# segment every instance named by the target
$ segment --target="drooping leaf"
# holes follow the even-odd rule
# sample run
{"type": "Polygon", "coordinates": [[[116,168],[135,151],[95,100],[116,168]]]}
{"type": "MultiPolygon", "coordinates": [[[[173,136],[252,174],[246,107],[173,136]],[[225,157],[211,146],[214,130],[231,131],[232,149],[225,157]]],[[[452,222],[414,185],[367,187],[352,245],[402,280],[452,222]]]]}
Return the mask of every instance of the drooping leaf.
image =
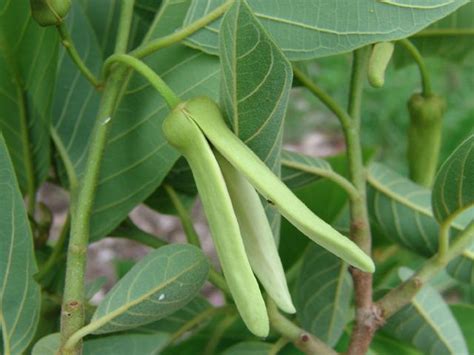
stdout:
{"type": "Polygon", "coordinates": [[[434,214],[439,223],[444,223],[446,220],[451,219],[463,211],[474,205],[474,134],[459,145],[443,164],[436,177],[433,189],[432,203],[434,214]]]}
{"type": "Polygon", "coordinates": [[[222,352],[222,355],[260,355],[269,354],[272,347],[272,344],[262,342],[252,341],[245,341],[247,342],[242,342],[234,345],[228,348],[222,352]]]}
{"type": "MultiPolygon", "coordinates": [[[[467,4],[448,16],[434,23],[424,30],[414,35],[410,39],[424,57],[436,56],[448,59],[455,62],[462,62],[473,50],[472,42],[474,39],[474,2],[470,1],[467,4]]],[[[397,66],[402,66],[408,64],[413,63],[413,59],[403,50],[397,50],[395,57],[395,62],[397,66]]]]}
{"type": "Polygon", "coordinates": [[[460,327],[463,334],[469,350],[469,354],[474,354],[474,306],[471,304],[454,304],[450,305],[450,309],[453,315],[456,319],[460,327]]]}
{"type": "Polygon", "coordinates": [[[0,130],[3,134],[11,156],[22,193],[33,192],[44,180],[48,173],[50,161],[50,150],[49,129],[51,114],[51,101],[56,73],[56,67],[58,52],[58,36],[54,28],[41,28],[32,18],[28,0],[18,0],[14,1],[2,1],[0,6],[0,130]]]}
{"type": "Polygon", "coordinates": [[[2,134],[0,133],[0,261],[0,324],[3,340],[3,351],[7,354],[23,354],[35,334],[39,316],[41,299],[40,288],[33,277],[37,270],[36,262],[33,249],[33,237],[29,226],[29,222],[12,163],[2,134]]]}
{"type": "Polygon", "coordinates": [[[298,317],[303,327],[331,346],[337,343],[349,318],[352,284],[350,276],[348,272],[348,265],[324,249],[314,244],[311,244],[305,254],[303,265],[300,272],[297,287],[295,303],[298,317]]]}
{"type": "MultiPolygon", "coordinates": [[[[425,354],[468,354],[468,352],[464,338],[460,328],[442,297],[434,288],[429,285],[425,285],[418,293],[408,306],[405,307],[389,319],[383,329],[385,332],[398,339],[409,342],[425,354]]],[[[401,268],[400,273],[402,279],[406,279],[410,276],[411,272],[401,268]]]]}
{"type": "Polygon", "coordinates": [[[320,158],[310,156],[296,152],[285,150],[283,150],[281,158],[282,168],[282,180],[286,185],[292,189],[299,188],[319,179],[327,172],[331,173],[332,171],[331,165],[325,160],[320,158]]]}
{"type": "Polygon", "coordinates": [[[162,349],[166,346],[170,335],[163,333],[155,333],[153,334],[124,334],[102,337],[85,341],[83,345],[83,355],[94,355],[98,354],[111,355],[152,355],[159,354],[162,349]]]}
{"type": "MultiPolygon", "coordinates": [[[[257,18],[273,37],[278,45],[291,60],[303,60],[346,52],[370,43],[393,40],[406,37],[418,31],[439,19],[449,14],[468,2],[467,0],[432,0],[428,3],[422,0],[389,0],[385,1],[363,0],[297,0],[279,0],[273,2],[254,0],[248,0],[249,5],[257,18]]],[[[218,54],[218,33],[220,20],[214,22],[188,39],[187,44],[213,54],[218,54]]],[[[185,25],[189,24],[208,13],[224,2],[224,0],[194,0],[185,21],[185,25]]]]}
{"type": "Polygon", "coordinates": [[[189,245],[179,245],[175,244],[162,247],[153,251],[135,265],[114,287],[99,305],[92,318],[91,323],[96,323],[98,327],[94,334],[108,333],[132,328],[158,320],[174,312],[192,300],[206,280],[209,269],[209,265],[206,256],[196,247],[189,245]]]}

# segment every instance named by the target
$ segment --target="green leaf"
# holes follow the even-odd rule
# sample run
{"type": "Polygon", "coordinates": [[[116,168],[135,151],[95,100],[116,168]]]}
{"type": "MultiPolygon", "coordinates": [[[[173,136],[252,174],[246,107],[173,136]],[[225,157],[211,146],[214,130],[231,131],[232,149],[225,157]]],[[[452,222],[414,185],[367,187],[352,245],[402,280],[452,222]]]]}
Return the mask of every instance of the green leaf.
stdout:
{"type": "Polygon", "coordinates": [[[14,1],[2,1],[0,6],[0,130],[3,134],[11,156],[22,192],[32,194],[48,175],[50,162],[50,150],[49,129],[51,113],[51,101],[54,88],[58,50],[58,36],[54,28],[41,28],[31,17],[29,0],[16,0],[14,1]]]}
{"type": "MultiPolygon", "coordinates": [[[[98,354],[109,355],[153,355],[158,353],[167,345],[168,339],[168,335],[163,333],[157,333],[153,334],[124,334],[108,336],[87,340],[83,343],[83,355],[94,355],[98,354]]],[[[40,339],[35,345],[32,351],[32,355],[56,355],[60,345],[60,333],[54,333],[40,339]]]]}
{"type": "MultiPolygon", "coordinates": [[[[456,62],[462,62],[473,50],[472,42],[474,39],[474,2],[471,1],[467,4],[448,16],[436,22],[421,32],[411,37],[410,39],[424,57],[435,56],[444,58],[456,62]]],[[[401,66],[413,63],[413,58],[403,50],[397,52],[395,58],[397,66],[401,66]]]]}
{"type": "Polygon", "coordinates": [[[40,288],[33,277],[37,270],[36,262],[33,249],[33,237],[29,227],[29,222],[12,164],[2,134],[0,133],[0,258],[0,326],[3,338],[3,351],[7,354],[23,354],[35,334],[39,316],[41,299],[40,288]]]}
{"type": "MultiPolygon", "coordinates": [[[[372,163],[369,169],[368,180],[368,205],[371,222],[376,230],[384,236],[425,257],[431,257],[437,251],[438,245],[439,226],[431,211],[431,195],[430,191],[411,181],[379,163],[372,163]]],[[[465,282],[473,282],[474,264],[474,258],[471,251],[465,250],[461,255],[448,264],[447,271],[458,280],[465,282]]],[[[472,219],[474,210],[472,214],[462,214],[452,225],[454,236],[464,229],[472,219]]]]}
{"type": "MultiPolygon", "coordinates": [[[[305,60],[350,51],[370,43],[393,40],[403,38],[422,29],[437,20],[449,14],[468,2],[468,0],[431,0],[428,4],[423,0],[388,0],[384,1],[364,0],[355,1],[351,0],[300,0],[296,3],[291,0],[280,0],[273,2],[254,0],[248,0],[249,5],[257,18],[273,37],[276,43],[291,60],[305,60]]],[[[188,39],[187,44],[213,54],[218,54],[218,36],[220,21],[215,21],[188,39]]],[[[185,25],[189,24],[203,16],[222,4],[225,0],[194,0],[186,18],[185,25]]]]}
{"type": "Polygon", "coordinates": [[[437,251],[439,227],[432,215],[430,203],[431,196],[430,191],[414,183],[383,165],[379,163],[372,163],[369,169],[368,180],[369,185],[368,192],[368,204],[371,221],[377,225],[382,233],[391,239],[396,241],[411,250],[428,257],[432,255],[437,251]]]}
{"type": "Polygon", "coordinates": [[[468,346],[469,354],[474,354],[474,306],[471,304],[453,304],[455,305],[450,305],[450,309],[460,327],[468,346]]]}
{"type": "Polygon", "coordinates": [[[112,0],[103,0],[99,1],[91,0],[80,0],[81,6],[94,32],[102,54],[104,58],[112,54],[115,46],[117,32],[120,13],[120,1],[112,0]]]}
{"type": "Polygon", "coordinates": [[[292,189],[298,188],[307,185],[312,182],[318,180],[326,173],[332,173],[333,171],[330,164],[324,159],[313,157],[300,153],[291,151],[283,150],[281,158],[282,168],[282,180],[286,185],[292,189]]]}
{"type": "Polygon", "coordinates": [[[272,347],[272,344],[262,342],[252,341],[245,341],[247,342],[242,342],[234,345],[228,348],[222,352],[222,355],[262,355],[269,354],[272,347]]]}
{"type": "Polygon", "coordinates": [[[337,343],[349,318],[350,310],[350,303],[352,291],[352,284],[350,276],[348,272],[348,265],[324,249],[312,243],[305,254],[304,261],[299,277],[297,285],[297,292],[295,302],[298,317],[303,327],[331,346],[337,343]]]}
{"type": "Polygon", "coordinates": [[[461,143],[442,165],[436,177],[433,189],[432,203],[434,214],[439,223],[444,223],[450,221],[462,212],[474,205],[474,134],[461,143]]]}
{"type": "Polygon", "coordinates": [[[389,354],[406,355],[422,355],[422,353],[411,346],[399,340],[393,338],[385,334],[381,331],[378,331],[375,335],[371,344],[370,348],[374,355],[385,355],[389,354]]]}
{"type": "MultiPolygon", "coordinates": [[[[469,354],[460,328],[447,305],[440,294],[433,288],[426,284],[418,293],[411,303],[391,317],[383,328],[385,332],[398,339],[409,342],[426,354],[469,354]]],[[[405,269],[400,269],[401,279],[407,279],[411,273],[405,269]]]]}
{"type": "Polygon", "coordinates": [[[92,318],[91,324],[95,323],[95,329],[94,334],[103,334],[132,328],[155,321],[168,315],[187,304],[197,293],[207,279],[209,265],[206,256],[196,247],[189,245],[168,245],[153,251],[134,266],[114,287],[99,305],[92,318]]]}
{"type": "Polygon", "coordinates": [[[447,273],[454,278],[459,281],[469,284],[474,285],[474,242],[469,249],[463,251],[460,257],[457,258],[450,262],[446,268],[447,273]]]}
{"type": "Polygon", "coordinates": [[[40,339],[34,346],[32,350],[32,355],[56,355],[60,346],[61,342],[61,338],[60,333],[54,333],[46,336],[40,339]]]}
{"type": "Polygon", "coordinates": [[[169,335],[162,333],[157,333],[153,334],[124,334],[102,337],[85,341],[83,347],[83,355],[94,355],[98,354],[109,355],[153,355],[161,353],[159,352],[168,344],[169,335]]]}

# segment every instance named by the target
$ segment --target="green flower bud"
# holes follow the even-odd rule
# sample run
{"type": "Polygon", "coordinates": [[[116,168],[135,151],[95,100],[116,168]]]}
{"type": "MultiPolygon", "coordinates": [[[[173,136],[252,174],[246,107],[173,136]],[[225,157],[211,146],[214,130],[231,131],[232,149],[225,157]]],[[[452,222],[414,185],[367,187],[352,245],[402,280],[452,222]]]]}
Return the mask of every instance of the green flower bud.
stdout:
{"type": "Polygon", "coordinates": [[[38,24],[42,26],[55,26],[61,24],[68,12],[71,6],[71,0],[30,0],[31,11],[33,17],[38,24]]]}
{"type": "Polygon", "coordinates": [[[385,72],[388,65],[392,56],[394,49],[394,44],[391,42],[379,42],[381,43],[376,43],[373,47],[369,62],[368,71],[368,78],[369,82],[373,87],[378,88],[383,87],[385,79],[385,72]]]}
{"type": "Polygon", "coordinates": [[[425,97],[420,94],[414,94],[410,99],[408,103],[408,108],[410,115],[410,123],[408,131],[408,157],[410,174],[410,178],[417,183],[426,187],[431,187],[433,182],[437,167],[440,148],[441,144],[442,126],[442,120],[446,105],[444,98],[436,95],[432,95],[425,97]]]}

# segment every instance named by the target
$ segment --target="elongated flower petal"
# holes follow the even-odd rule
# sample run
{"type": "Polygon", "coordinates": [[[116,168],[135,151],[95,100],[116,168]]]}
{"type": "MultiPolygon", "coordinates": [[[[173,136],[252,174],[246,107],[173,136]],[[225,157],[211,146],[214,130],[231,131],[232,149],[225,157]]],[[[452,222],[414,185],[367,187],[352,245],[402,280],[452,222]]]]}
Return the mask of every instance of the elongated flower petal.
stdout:
{"type": "Polygon", "coordinates": [[[352,265],[366,272],[373,272],[376,268],[371,258],[360,249],[357,245],[337,231],[327,223],[318,217],[301,201],[293,193],[236,135],[227,127],[216,103],[206,97],[197,97],[186,102],[186,109],[191,113],[190,117],[194,120],[204,133],[206,137],[212,144],[234,167],[245,175],[250,183],[268,200],[272,201],[282,215],[307,236],[315,242],[352,265]]]}
{"type": "Polygon", "coordinates": [[[242,174],[237,171],[224,157],[217,152],[214,153],[220,166],[228,189],[239,225],[246,252],[251,266],[255,274],[267,292],[281,310],[287,313],[295,313],[296,310],[292,302],[286,281],[284,270],[278,252],[274,237],[259,196],[253,187],[242,174]]]}
{"type": "Polygon", "coordinates": [[[243,320],[251,332],[258,336],[263,337],[267,336],[269,331],[269,321],[265,304],[258,285],[249,263],[241,237],[239,227],[225,183],[222,173],[211,149],[203,134],[193,120],[189,119],[187,112],[187,102],[177,106],[165,120],[163,126],[163,130],[168,141],[180,151],[186,158],[191,168],[208,221],[213,239],[225,277],[239,312],[243,320]]]}

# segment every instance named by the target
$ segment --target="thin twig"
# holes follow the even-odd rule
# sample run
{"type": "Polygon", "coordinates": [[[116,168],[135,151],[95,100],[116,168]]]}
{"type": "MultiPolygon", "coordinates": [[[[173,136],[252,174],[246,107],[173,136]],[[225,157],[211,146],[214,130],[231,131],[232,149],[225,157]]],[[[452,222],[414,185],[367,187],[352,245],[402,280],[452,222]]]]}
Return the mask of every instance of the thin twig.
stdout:
{"type": "Polygon", "coordinates": [[[153,40],[142,45],[129,53],[136,58],[142,58],[151,54],[165,47],[168,47],[183,40],[215,20],[225,13],[229,7],[233,4],[234,0],[229,0],[218,7],[200,19],[170,35],[153,40]]]}
{"type": "Polygon", "coordinates": [[[61,39],[62,44],[65,48],[73,62],[74,62],[79,70],[90,83],[97,89],[102,88],[102,84],[95,76],[86,65],[81,58],[67,29],[66,25],[63,21],[60,25],[56,26],[61,39]]]}
{"type": "Polygon", "coordinates": [[[421,54],[413,43],[407,39],[402,39],[397,42],[402,45],[412,57],[415,61],[418,67],[421,78],[422,86],[422,95],[425,97],[430,97],[433,93],[431,82],[431,79],[424,60],[421,54]]]}

